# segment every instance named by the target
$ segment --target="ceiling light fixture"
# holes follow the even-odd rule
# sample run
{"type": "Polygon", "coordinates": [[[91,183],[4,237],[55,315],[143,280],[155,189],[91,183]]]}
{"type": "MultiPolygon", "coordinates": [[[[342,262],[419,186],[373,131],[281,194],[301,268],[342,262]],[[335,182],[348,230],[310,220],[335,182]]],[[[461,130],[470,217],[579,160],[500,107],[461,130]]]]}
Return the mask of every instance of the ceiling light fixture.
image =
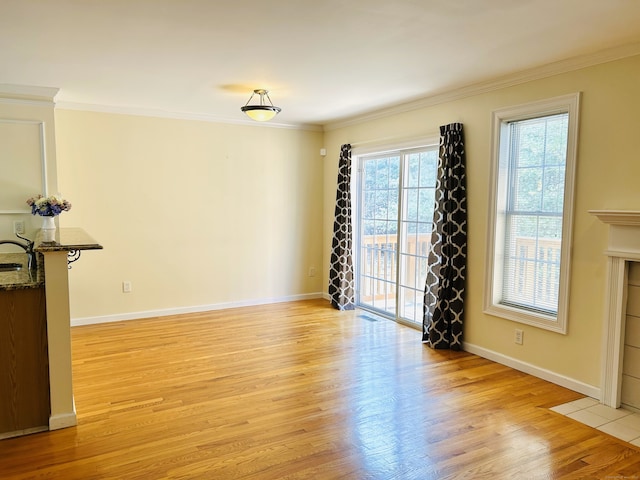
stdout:
{"type": "Polygon", "coordinates": [[[251,96],[245,105],[246,106],[241,107],[241,111],[245,113],[248,117],[256,121],[268,121],[277,115],[281,110],[281,108],[274,106],[268,94],[268,91],[264,89],[256,89],[251,96]],[[260,104],[249,105],[249,104],[255,95],[260,95],[260,104]],[[268,101],[270,105],[265,104],[265,96],[268,101]]]}

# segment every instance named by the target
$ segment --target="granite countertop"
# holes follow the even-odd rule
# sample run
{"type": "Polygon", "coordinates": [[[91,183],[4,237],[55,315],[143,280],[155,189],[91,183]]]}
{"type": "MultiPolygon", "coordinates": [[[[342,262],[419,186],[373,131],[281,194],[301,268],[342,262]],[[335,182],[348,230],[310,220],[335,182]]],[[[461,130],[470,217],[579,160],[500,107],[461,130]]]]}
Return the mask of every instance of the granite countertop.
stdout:
{"type": "Polygon", "coordinates": [[[104,248],[99,244],[81,228],[57,228],[55,234],[55,240],[51,242],[44,242],[43,239],[42,231],[39,231],[35,239],[35,244],[34,251],[44,253],[48,252],[63,251],[95,250],[104,248]]]}
{"type": "Polygon", "coordinates": [[[41,256],[37,253],[36,258],[37,268],[30,270],[28,268],[27,253],[0,253],[0,263],[15,263],[22,264],[22,269],[15,271],[0,271],[0,290],[12,290],[32,288],[38,288],[44,286],[44,279],[41,256]]]}
{"type": "Polygon", "coordinates": [[[40,287],[44,285],[44,260],[43,255],[52,252],[77,252],[81,250],[95,250],[104,248],[80,228],[58,228],[55,233],[55,241],[49,242],[43,242],[42,230],[37,233],[34,244],[36,267],[30,271],[28,267],[27,253],[0,253],[0,263],[15,263],[22,264],[22,269],[15,271],[0,271],[0,290],[11,290],[40,287]]]}

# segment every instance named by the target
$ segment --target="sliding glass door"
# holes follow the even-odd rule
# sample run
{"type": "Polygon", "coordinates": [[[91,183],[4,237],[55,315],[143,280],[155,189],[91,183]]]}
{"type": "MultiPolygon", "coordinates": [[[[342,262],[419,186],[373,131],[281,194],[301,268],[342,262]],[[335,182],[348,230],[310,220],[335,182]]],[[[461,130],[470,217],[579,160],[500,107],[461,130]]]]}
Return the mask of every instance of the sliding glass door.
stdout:
{"type": "Polygon", "coordinates": [[[361,157],[358,172],[360,176],[360,193],[358,213],[358,230],[359,255],[356,261],[358,265],[359,279],[357,283],[358,303],[362,306],[396,315],[398,240],[398,225],[400,173],[400,154],[361,157]]]}
{"type": "Polygon", "coordinates": [[[413,324],[421,324],[423,295],[430,238],[431,234],[437,166],[437,146],[432,147],[376,154],[358,157],[358,194],[356,232],[357,250],[356,263],[358,275],[357,290],[357,301],[360,307],[375,311],[389,317],[413,324]]]}

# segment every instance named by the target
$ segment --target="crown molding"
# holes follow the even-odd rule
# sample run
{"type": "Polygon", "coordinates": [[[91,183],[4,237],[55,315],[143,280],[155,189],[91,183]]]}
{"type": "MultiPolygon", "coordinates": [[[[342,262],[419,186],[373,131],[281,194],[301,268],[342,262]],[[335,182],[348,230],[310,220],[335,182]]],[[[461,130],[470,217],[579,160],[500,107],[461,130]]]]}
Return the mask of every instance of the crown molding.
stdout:
{"type": "Polygon", "coordinates": [[[0,84],[0,102],[8,104],[12,103],[14,104],[47,105],[51,105],[55,104],[55,98],[59,91],[59,88],[8,84],[0,84]]]}
{"type": "Polygon", "coordinates": [[[232,119],[210,114],[206,114],[168,111],[157,109],[137,107],[127,107],[107,105],[60,101],[56,103],[56,110],[65,110],[86,111],[104,113],[161,118],[183,120],[200,121],[214,123],[230,124],[250,126],[254,127],[258,126],[270,128],[274,128],[315,131],[321,132],[323,130],[321,125],[304,124],[291,124],[272,122],[257,122],[249,120],[244,120],[232,119]]]}
{"type": "Polygon", "coordinates": [[[327,122],[324,126],[325,131],[334,130],[415,110],[461,99],[549,77],[568,72],[633,56],[640,55],[640,42],[604,50],[591,54],[579,56],[543,65],[486,81],[467,85],[437,93],[411,101],[340,120],[333,122],[327,122]]]}
{"type": "Polygon", "coordinates": [[[485,81],[446,90],[421,98],[334,121],[329,121],[323,125],[268,122],[258,124],[254,121],[207,114],[168,111],[157,109],[94,104],[74,102],[55,101],[59,88],[4,84],[0,84],[0,103],[10,104],[53,105],[58,109],[83,111],[186,120],[260,127],[316,131],[328,131],[383,118],[465,98],[525,83],[640,54],[640,42],[567,59],[485,81]]]}

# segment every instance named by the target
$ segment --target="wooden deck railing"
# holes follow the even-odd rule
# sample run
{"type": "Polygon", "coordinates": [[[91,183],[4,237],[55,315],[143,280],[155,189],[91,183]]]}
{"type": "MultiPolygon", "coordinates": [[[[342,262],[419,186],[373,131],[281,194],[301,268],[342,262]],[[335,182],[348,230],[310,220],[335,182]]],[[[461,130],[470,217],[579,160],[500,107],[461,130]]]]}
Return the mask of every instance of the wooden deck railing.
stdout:
{"type": "MultiPolygon", "coordinates": [[[[360,301],[369,302],[386,298],[392,298],[396,296],[397,250],[397,235],[369,235],[362,238],[361,260],[362,264],[360,271],[364,278],[361,282],[360,301]]],[[[431,234],[412,234],[407,239],[406,254],[411,255],[427,256],[429,249],[431,234]]],[[[405,266],[404,277],[410,279],[415,278],[416,266],[419,262],[408,261],[405,266]]],[[[426,275],[426,272],[419,272],[420,275],[426,275]]]]}
{"type": "MultiPolygon", "coordinates": [[[[508,293],[516,294],[524,301],[545,308],[556,308],[558,300],[557,288],[560,272],[560,240],[552,239],[538,239],[518,236],[511,260],[515,261],[514,278],[505,288],[512,290],[508,293]]],[[[368,235],[362,237],[360,276],[360,301],[370,304],[378,300],[392,299],[396,296],[397,250],[397,235],[368,235]]],[[[428,256],[431,234],[409,235],[406,254],[413,255],[428,256]]],[[[416,277],[416,268],[420,268],[420,262],[407,261],[403,277],[410,279],[417,278],[419,283],[425,277],[427,271],[420,271],[416,277]]],[[[414,285],[418,290],[422,289],[424,285],[414,285]]]]}
{"type": "Polygon", "coordinates": [[[538,307],[553,310],[557,309],[558,301],[558,289],[560,270],[561,242],[559,239],[553,239],[517,237],[510,261],[514,263],[512,283],[507,281],[504,289],[506,296],[515,295],[521,302],[538,307]]]}

